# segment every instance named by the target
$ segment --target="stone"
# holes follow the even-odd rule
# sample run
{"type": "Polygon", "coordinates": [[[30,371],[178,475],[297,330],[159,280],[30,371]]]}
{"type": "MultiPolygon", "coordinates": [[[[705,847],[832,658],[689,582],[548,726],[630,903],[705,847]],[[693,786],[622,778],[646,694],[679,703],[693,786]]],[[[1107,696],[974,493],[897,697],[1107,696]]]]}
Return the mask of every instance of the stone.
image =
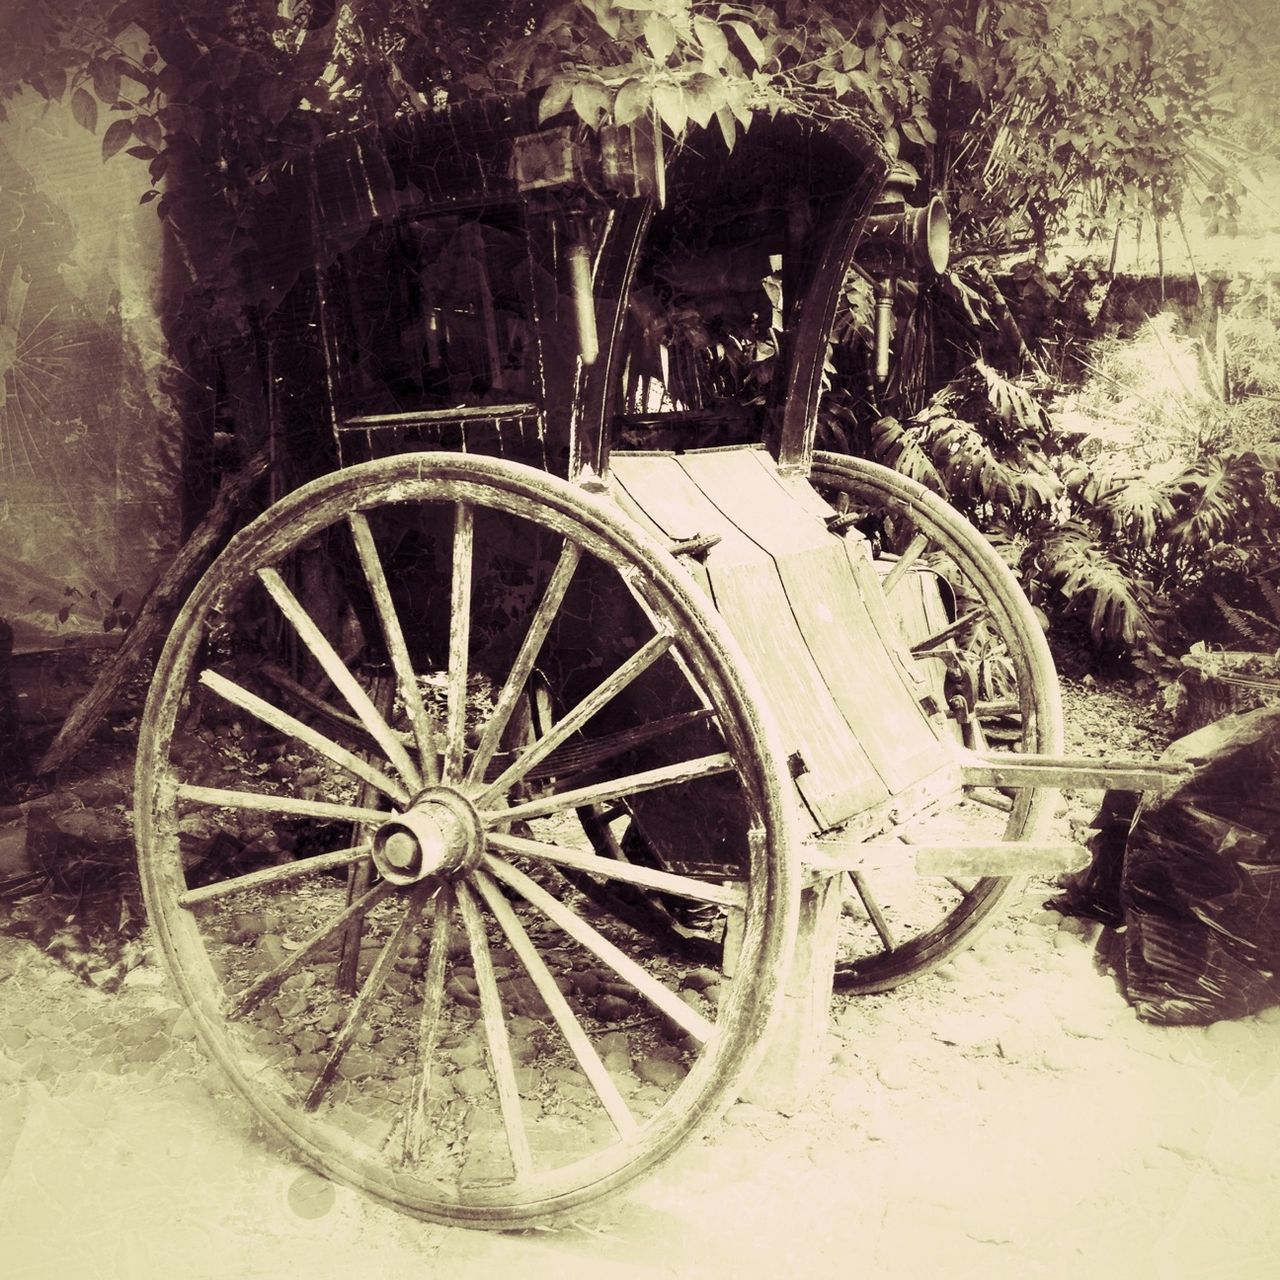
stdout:
{"type": "Polygon", "coordinates": [[[478,1066],[471,1066],[456,1072],[451,1078],[454,1087],[461,1097],[470,1097],[486,1094],[490,1091],[490,1078],[488,1072],[478,1066]]]}
{"type": "Polygon", "coordinates": [[[457,1003],[468,1008],[478,1008],[480,1003],[478,994],[459,981],[456,976],[451,978],[446,985],[446,994],[457,1003]]]}
{"type": "Polygon", "coordinates": [[[605,1022],[614,1022],[623,1020],[631,1016],[633,1011],[632,1005],[627,1001],[616,996],[607,994],[597,997],[593,1007],[593,1012],[598,1019],[605,1022]]]}
{"type": "Polygon", "coordinates": [[[664,1088],[671,1088],[680,1083],[687,1074],[687,1070],[682,1064],[663,1057],[649,1055],[640,1059],[634,1068],[635,1074],[641,1081],[664,1088]]]}
{"type": "Polygon", "coordinates": [[[574,981],[578,992],[585,997],[591,998],[600,994],[603,985],[599,974],[591,970],[576,973],[574,981]]]}
{"type": "Polygon", "coordinates": [[[721,981],[721,975],[719,971],[708,967],[702,967],[688,971],[681,980],[682,987],[700,991],[704,991],[718,987],[721,981]]]}
{"type": "Polygon", "coordinates": [[[292,1042],[301,1054],[316,1054],[321,1052],[327,1044],[327,1038],[319,1032],[311,1030],[301,1030],[292,1037],[292,1042]]]}
{"type": "Polygon", "coordinates": [[[341,1074],[348,1079],[359,1079],[380,1074],[383,1064],[379,1057],[359,1048],[352,1048],[344,1055],[340,1068],[341,1074]]]}
{"type": "Polygon", "coordinates": [[[445,1051],[441,1056],[459,1068],[473,1067],[478,1065],[484,1060],[485,1052],[479,1041],[473,1038],[464,1041],[445,1051]]]}

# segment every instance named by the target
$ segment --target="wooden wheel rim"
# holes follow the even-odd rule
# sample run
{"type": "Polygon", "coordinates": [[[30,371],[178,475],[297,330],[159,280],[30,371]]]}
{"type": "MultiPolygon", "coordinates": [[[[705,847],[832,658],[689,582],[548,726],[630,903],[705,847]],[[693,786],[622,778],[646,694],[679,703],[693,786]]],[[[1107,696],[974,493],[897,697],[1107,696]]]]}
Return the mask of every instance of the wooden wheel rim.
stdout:
{"type": "Polygon", "coordinates": [[[444,454],[422,454],[379,460],[313,482],[272,507],[233,539],[185,604],[160,657],[144,714],[136,778],[137,835],[144,895],[166,961],[203,1041],[257,1113],[308,1163],[338,1180],[368,1191],[400,1210],[435,1219],[500,1227],[546,1218],[620,1188],[670,1153],[732,1099],[762,1048],[779,996],[795,934],[800,880],[789,850],[795,823],[771,729],[761,718],[751,679],[725,630],[684,584],[680,569],[662,548],[622,521],[608,501],[532,469],[501,461],[444,454]],[[718,709],[724,737],[764,838],[753,841],[747,881],[748,907],[737,977],[699,1059],[665,1105],[630,1139],[520,1185],[472,1189],[463,1196],[370,1158],[286,1099],[265,1091],[240,1061],[221,1012],[221,990],[193,912],[176,904],[186,887],[176,827],[177,784],[167,754],[206,624],[238,585],[278,561],[319,529],[339,524],[348,513],[408,502],[451,503],[502,512],[558,533],[627,575],[636,593],[678,628],[683,651],[718,709]]]}
{"type": "MultiPolygon", "coordinates": [[[[1023,733],[1023,750],[1054,755],[1063,751],[1063,717],[1060,692],[1052,658],[1042,628],[1014,576],[979,532],[953,508],[916,482],[872,461],[819,451],[814,457],[809,480],[819,489],[837,490],[904,515],[952,559],[987,607],[1015,665],[1023,733]]],[[[970,945],[1021,885],[1019,879],[987,876],[977,881],[958,906],[931,928],[892,950],[837,965],[836,984],[838,990],[867,994],[888,989],[932,969],[963,947],[970,945]]],[[[1052,817],[1052,793],[1024,789],[1014,804],[1002,833],[1005,840],[1042,838],[1052,817]]]]}

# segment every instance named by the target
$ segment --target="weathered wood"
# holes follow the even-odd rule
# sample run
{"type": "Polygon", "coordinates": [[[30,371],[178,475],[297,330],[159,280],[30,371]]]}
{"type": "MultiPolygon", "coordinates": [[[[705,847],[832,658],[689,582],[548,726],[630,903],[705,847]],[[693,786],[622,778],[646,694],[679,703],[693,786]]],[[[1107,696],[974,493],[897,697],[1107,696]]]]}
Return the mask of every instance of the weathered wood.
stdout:
{"type": "Polygon", "coordinates": [[[655,768],[592,785],[564,791],[506,808],[482,812],[481,817],[504,822],[524,820],[620,798],[630,798],[642,792],[679,784],[730,771],[734,768],[734,761],[728,753],[720,752],[671,765],[655,768]]]}
{"type": "Polygon", "coordinates": [[[452,558],[445,748],[442,776],[444,783],[455,782],[461,778],[465,744],[471,613],[472,576],[474,552],[474,521],[470,504],[458,503],[455,510],[452,558]]]}
{"type": "Polygon", "coordinates": [[[533,1169],[533,1159],[523,1117],[512,1052],[500,994],[484,923],[468,888],[464,883],[458,887],[458,903],[472,958],[493,1079],[513,1167],[517,1179],[526,1176],[533,1169]]]}
{"type": "Polygon", "coordinates": [[[496,884],[483,873],[477,873],[473,885],[489,907],[516,955],[524,967],[619,1136],[625,1139],[633,1136],[638,1128],[636,1120],[609,1072],[512,907],[496,884]]]}
{"type": "Polygon", "coordinates": [[[620,858],[608,858],[574,849],[498,832],[490,832],[486,841],[491,848],[549,862],[602,877],[607,880],[634,885],[680,896],[692,900],[739,908],[745,906],[745,889],[739,884],[725,884],[697,879],[625,861],[620,858]]]}
{"type": "Polygon", "coordinates": [[[1115,760],[1049,755],[993,755],[985,757],[968,753],[962,759],[961,770],[965,784],[971,786],[1025,788],[1087,788],[1161,792],[1187,778],[1193,769],[1184,762],[1115,760]]]}
{"type": "Polygon", "coordinates": [[[368,842],[343,849],[265,868],[230,879],[187,890],[178,896],[178,905],[186,907],[193,907],[209,901],[328,871],[341,870],[368,858],[371,847],[368,842]]]}
{"type": "Polygon", "coordinates": [[[868,870],[873,871],[890,863],[909,861],[916,875],[946,878],[954,876],[997,877],[1056,874],[1079,867],[1088,858],[1087,849],[1074,843],[1026,841],[912,843],[908,846],[899,843],[870,841],[842,846],[824,839],[818,852],[810,853],[806,860],[809,871],[816,878],[838,877],[846,872],[856,875],[868,870]]]}
{"type": "Polygon", "coordinates": [[[567,907],[517,868],[490,855],[485,855],[484,862],[487,873],[516,891],[599,961],[610,968],[655,1008],[700,1043],[706,1043],[714,1032],[713,1024],[680,998],[677,992],[654,977],[586,920],[567,907]]]}
{"type": "Polygon", "coordinates": [[[834,539],[814,510],[812,488],[782,484],[772,460],[760,449],[736,449],[683,456],[679,465],[737,526],[774,559],[786,600],[818,676],[890,793],[897,794],[941,765],[937,731],[923,713],[915,693],[886,649],[886,637],[874,628],[844,545],[834,539]]]}
{"type": "Polygon", "coordinates": [[[231,704],[244,710],[272,728],[307,745],[403,807],[409,804],[409,794],[400,784],[364,759],[287,713],[280,710],[214,670],[206,669],[199,677],[201,682],[231,704]]]}
{"type": "Polygon", "coordinates": [[[421,786],[421,775],[398,736],[391,728],[368,694],[352,674],[341,657],[275,569],[265,568],[258,571],[259,580],[332,683],[340,691],[367,731],[375,740],[408,785],[415,790],[421,786]]]}
{"type": "MultiPolygon", "coordinates": [[[[631,499],[671,541],[714,534],[722,539],[704,558],[708,590],[766,693],[796,774],[796,786],[813,816],[813,831],[835,826],[857,813],[885,802],[889,792],[815,666],[806,638],[791,607],[774,558],[719,507],[681,464],[687,459],[670,456],[631,457],[618,454],[613,459],[614,476],[631,499]]],[[[715,462],[737,451],[719,451],[686,457],[715,462]]],[[[772,509],[793,518],[796,508],[775,502],[772,509]]],[[[819,534],[831,541],[819,522],[819,534]]]]}
{"type": "MultiPolygon", "coordinates": [[[[348,518],[354,544],[381,624],[396,678],[396,686],[404,702],[418,750],[423,775],[431,784],[439,781],[438,751],[430,719],[424,706],[422,696],[382,562],[367,518],[360,512],[351,512],[348,518]]],[[[387,703],[393,701],[388,692],[387,703]]]]}
{"type": "Polygon", "coordinates": [[[481,806],[525,777],[532,768],[548,756],[573,733],[582,727],[608,703],[669,650],[675,638],[668,632],[653,637],[530,746],[505,770],[475,797],[475,803],[481,806]]]}
{"type": "Polygon", "coordinates": [[[67,763],[81,750],[105,715],[125,678],[158,647],[176,610],[196,580],[220,548],[254,485],[265,475],[269,463],[266,452],[256,455],[221,483],[210,510],[144,598],[121,645],[104,666],[88,693],[77,703],[35,769],[38,775],[52,773],[67,763]]]}
{"type": "Polygon", "coordinates": [[[801,1108],[829,1063],[829,1012],[843,898],[841,879],[833,876],[808,888],[802,896],[798,940],[780,1009],[772,1027],[766,1052],[743,1094],[744,1100],[791,1115],[801,1108]]]}
{"type": "Polygon", "coordinates": [[[417,1052],[403,1142],[403,1156],[406,1163],[416,1165],[420,1160],[428,1131],[427,1109],[433,1083],[433,1069],[441,1030],[444,999],[445,973],[449,944],[452,889],[446,884],[436,896],[431,924],[427,963],[422,988],[422,1004],[418,1023],[417,1052]]]}

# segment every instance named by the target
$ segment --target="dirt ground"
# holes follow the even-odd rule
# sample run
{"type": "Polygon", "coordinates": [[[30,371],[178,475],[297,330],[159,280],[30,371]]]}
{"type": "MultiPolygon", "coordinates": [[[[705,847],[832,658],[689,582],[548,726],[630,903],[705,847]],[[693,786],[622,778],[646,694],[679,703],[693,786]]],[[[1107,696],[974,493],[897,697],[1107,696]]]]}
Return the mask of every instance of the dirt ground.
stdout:
{"type": "MultiPolygon", "coordinates": [[[[131,970],[116,995],[92,988],[27,940],[0,936],[0,1231],[7,1277],[139,1279],[176,1275],[212,1280],[305,1275],[314,1280],[351,1276],[698,1277],[785,1275],[899,1277],[1260,1277],[1280,1274],[1280,1077],[1280,1010],[1204,1028],[1144,1025],[1094,961],[1092,928],[1043,908],[1051,886],[1036,883],[976,948],[894,993],[835,1002],[830,1067],[804,1108],[787,1117],[739,1102],[717,1127],[642,1183],[557,1229],[497,1235],[413,1221],[307,1172],[256,1130],[249,1111],[206,1063],[164,974],[150,957],[131,970]]],[[[1072,750],[1150,755],[1161,747],[1159,727],[1119,691],[1068,681],[1072,750]]],[[[1097,796],[1064,799],[1062,829],[1087,821],[1097,796]]]]}

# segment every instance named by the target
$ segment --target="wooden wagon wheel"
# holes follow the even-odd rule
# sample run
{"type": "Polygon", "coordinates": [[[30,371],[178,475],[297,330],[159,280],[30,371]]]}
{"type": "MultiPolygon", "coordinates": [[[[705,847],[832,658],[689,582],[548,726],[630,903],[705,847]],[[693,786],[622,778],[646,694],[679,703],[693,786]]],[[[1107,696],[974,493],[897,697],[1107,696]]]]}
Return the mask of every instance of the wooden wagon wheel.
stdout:
{"type": "Polygon", "coordinates": [[[173,629],[156,671],[141,734],[136,793],[141,875],[151,918],[167,963],[204,1044],[259,1116],[312,1166],[407,1213],[442,1221],[507,1228],[548,1218],[621,1187],[666,1156],[733,1098],[766,1035],[794,940],[800,880],[788,845],[796,824],[788,786],[750,680],[721,624],[691,594],[673,560],[598,496],[529,468],[477,457],[422,453],[377,461],[313,482],[277,504],[236,537],[200,582],[173,629]],[[693,981],[639,936],[569,887],[555,869],[564,865],[610,882],[634,883],[709,905],[742,931],[733,976],[693,981]],[[575,811],[641,795],[717,815],[716,830],[688,832],[702,876],[670,874],[599,859],[582,838],[575,811]],[[506,752],[506,730],[535,662],[578,695],[554,733],[506,752]],[[569,734],[629,744],[549,783],[528,783],[569,734]],[[298,702],[260,676],[275,614],[297,641],[298,702]],[[349,608],[308,600],[306,565],[317,549],[346,567],[349,608]],[[353,919],[363,921],[356,992],[336,981],[340,939],[353,919]],[[699,708],[699,737],[660,732],[675,705],[699,708]],[[347,906],[347,868],[371,864],[372,885],[347,906]],[[390,668],[398,696],[384,715],[368,693],[390,668]],[[383,798],[379,808],[360,801],[366,783],[383,798]]]}
{"type": "MultiPolygon", "coordinates": [[[[1063,749],[1062,709],[1056,673],[1041,626],[1011,572],[984,538],[958,512],[917,483],[877,463],[842,455],[817,453],[810,472],[811,484],[852,521],[870,524],[880,547],[881,584],[891,611],[903,627],[902,643],[931,671],[959,739],[974,749],[1060,754],[1063,749]],[[914,612],[895,602],[895,594],[909,595],[912,569],[935,576],[945,585],[947,616],[930,619],[926,607],[914,612]]],[[[897,891],[865,873],[850,882],[845,953],[837,964],[836,989],[865,993],[884,991],[931,969],[971,942],[995,917],[1019,882],[1006,877],[925,881],[909,875],[897,891]]],[[[943,815],[970,836],[1008,840],[1037,838],[1052,815],[1047,793],[1027,789],[1009,795],[989,788],[971,788],[958,812],[943,815]]]]}

